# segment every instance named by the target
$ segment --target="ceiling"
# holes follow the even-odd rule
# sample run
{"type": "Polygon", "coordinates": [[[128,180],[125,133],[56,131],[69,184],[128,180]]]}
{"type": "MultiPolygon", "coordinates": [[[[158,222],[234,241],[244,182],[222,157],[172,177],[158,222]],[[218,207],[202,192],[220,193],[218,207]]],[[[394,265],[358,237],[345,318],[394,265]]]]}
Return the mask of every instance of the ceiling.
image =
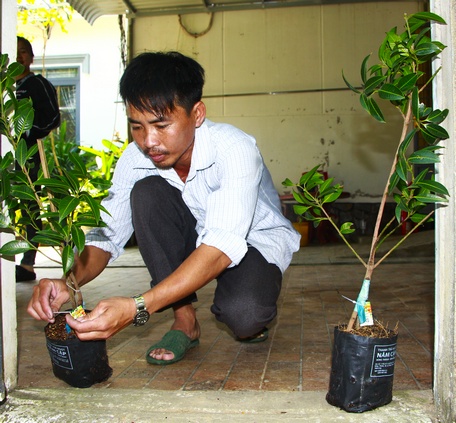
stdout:
{"type": "Polygon", "coordinates": [[[203,13],[226,11],[253,9],[259,9],[283,7],[319,5],[326,4],[371,2],[376,0],[67,0],[76,11],[80,14],[91,24],[99,17],[105,15],[121,15],[125,14],[132,18],[136,17],[172,14],[203,13]]]}

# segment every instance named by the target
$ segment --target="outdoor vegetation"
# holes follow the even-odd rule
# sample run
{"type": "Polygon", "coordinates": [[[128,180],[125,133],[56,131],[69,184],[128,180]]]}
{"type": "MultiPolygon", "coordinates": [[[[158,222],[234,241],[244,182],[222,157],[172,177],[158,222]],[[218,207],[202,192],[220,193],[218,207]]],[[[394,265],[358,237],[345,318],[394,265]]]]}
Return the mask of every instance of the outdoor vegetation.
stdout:
{"type": "Polygon", "coordinates": [[[366,56],[361,65],[361,88],[357,88],[343,77],[346,84],[359,98],[361,106],[377,121],[384,124],[385,120],[380,105],[382,101],[390,102],[403,119],[402,129],[390,169],[385,170],[386,185],[381,200],[371,242],[370,253],[367,259],[360,256],[346,235],[356,231],[352,222],[343,222],[340,226],[327,211],[327,205],[337,200],[343,192],[343,187],[331,178],[324,180],[319,164],[304,174],[296,184],[287,178],[283,183],[286,187],[293,187],[293,195],[298,205],[293,206],[295,213],[317,226],[321,221],[328,221],[335,229],[343,241],[365,268],[364,281],[346,331],[364,322],[364,310],[374,269],[379,265],[418,228],[426,222],[431,221],[436,209],[447,201],[448,189],[435,179],[434,165],[438,162],[443,148],[441,141],[450,138],[447,132],[441,125],[448,114],[448,110],[433,109],[431,104],[426,104],[421,100],[423,92],[429,88],[435,76],[441,69],[430,72],[432,61],[446,48],[442,43],[431,39],[430,21],[445,25],[444,20],[436,14],[424,12],[404,16],[406,31],[398,32],[396,27],[388,31],[378,50],[378,62],[369,67],[370,55],[366,56]],[[379,247],[405,222],[411,222],[411,230],[394,245],[380,258],[376,257],[379,247]],[[391,198],[395,201],[395,214],[389,221],[383,222],[386,201],[391,198]]]}

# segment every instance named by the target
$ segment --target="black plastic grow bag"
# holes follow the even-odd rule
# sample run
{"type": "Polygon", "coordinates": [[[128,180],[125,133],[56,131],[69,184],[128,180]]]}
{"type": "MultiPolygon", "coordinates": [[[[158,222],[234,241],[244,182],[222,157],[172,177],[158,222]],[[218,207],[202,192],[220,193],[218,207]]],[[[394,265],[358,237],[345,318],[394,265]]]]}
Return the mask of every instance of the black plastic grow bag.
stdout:
{"type": "Polygon", "coordinates": [[[86,388],[106,380],[112,375],[112,369],[109,365],[105,340],[89,341],[81,341],[77,337],[73,337],[66,340],[51,340],[46,337],[47,346],[50,356],[54,375],[73,387],[86,388]]]}
{"type": "Polygon", "coordinates": [[[336,327],[334,333],[334,342],[329,389],[326,398],[328,403],[349,412],[365,412],[390,403],[392,399],[392,394],[397,341],[397,335],[390,331],[391,336],[386,338],[373,338],[356,335],[340,330],[336,327]]]}

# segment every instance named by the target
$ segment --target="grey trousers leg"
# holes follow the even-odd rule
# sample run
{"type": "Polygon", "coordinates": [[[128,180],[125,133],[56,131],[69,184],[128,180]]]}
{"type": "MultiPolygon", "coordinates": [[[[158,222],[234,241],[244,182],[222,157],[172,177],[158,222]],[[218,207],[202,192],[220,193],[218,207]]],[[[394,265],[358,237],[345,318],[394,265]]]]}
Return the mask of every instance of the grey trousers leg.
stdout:
{"type": "MultiPolygon", "coordinates": [[[[163,178],[156,176],[151,176],[137,182],[134,187],[131,194],[132,217],[135,235],[141,255],[152,278],[151,287],[156,285],[171,274],[191,253],[195,249],[197,236],[195,229],[196,221],[182,199],[181,192],[166,182],[163,178]]],[[[167,308],[191,303],[197,300],[196,294],[192,294],[176,303],[170,304],[167,308]]]]}
{"type": "MultiPolygon", "coordinates": [[[[195,249],[197,236],[195,229],[196,221],[182,199],[180,191],[170,185],[162,177],[152,176],[137,182],[132,192],[131,197],[135,234],[141,254],[152,278],[151,286],[155,285],[171,274],[191,253],[195,249]]],[[[225,323],[238,337],[246,337],[256,334],[274,319],[277,313],[277,300],[280,293],[282,278],[281,270],[275,265],[268,263],[257,249],[249,247],[247,254],[238,266],[226,270],[217,277],[217,285],[211,310],[219,321],[225,323]]],[[[170,307],[183,304],[189,304],[197,299],[196,293],[168,306],[170,307]]]]}
{"type": "Polygon", "coordinates": [[[237,337],[248,337],[256,334],[266,327],[277,315],[277,301],[280,293],[282,281],[282,273],[276,265],[268,263],[257,249],[249,247],[245,256],[238,266],[227,269],[219,275],[213,303],[211,310],[217,319],[227,325],[237,337]]]}

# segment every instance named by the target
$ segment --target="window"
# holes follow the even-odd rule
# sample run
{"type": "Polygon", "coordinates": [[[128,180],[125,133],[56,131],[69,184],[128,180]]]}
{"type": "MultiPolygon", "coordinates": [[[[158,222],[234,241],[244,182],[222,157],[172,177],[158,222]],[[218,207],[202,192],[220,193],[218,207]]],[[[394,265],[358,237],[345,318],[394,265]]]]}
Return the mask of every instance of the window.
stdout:
{"type": "Polygon", "coordinates": [[[53,56],[45,58],[45,67],[41,57],[34,57],[34,63],[31,68],[33,72],[41,74],[49,80],[56,88],[61,116],[61,121],[66,123],[66,139],[75,141],[76,143],[80,143],[80,86],[81,72],[89,73],[89,55],[67,55],[65,56],[53,56]]]}
{"type": "Polygon", "coordinates": [[[43,75],[55,86],[57,93],[59,106],[61,114],[61,121],[66,123],[66,139],[79,142],[80,136],[80,130],[79,101],[80,97],[79,68],[60,68],[62,69],[47,68],[43,75]]]}

